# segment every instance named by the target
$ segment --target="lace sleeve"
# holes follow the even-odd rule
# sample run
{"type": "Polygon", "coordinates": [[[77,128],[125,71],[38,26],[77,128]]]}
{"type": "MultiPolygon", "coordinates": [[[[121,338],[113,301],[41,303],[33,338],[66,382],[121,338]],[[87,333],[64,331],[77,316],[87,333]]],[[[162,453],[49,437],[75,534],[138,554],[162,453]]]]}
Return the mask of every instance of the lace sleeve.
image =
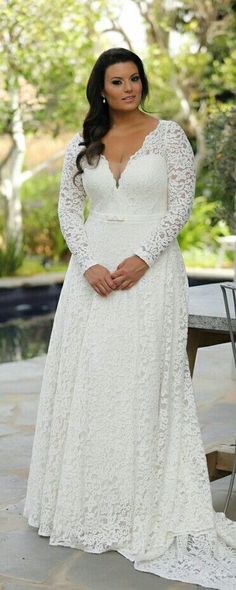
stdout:
{"type": "Polygon", "coordinates": [[[141,258],[150,266],[155,262],[160,254],[178,234],[190,216],[193,204],[195,189],[195,166],[193,150],[189,141],[185,133],[179,124],[174,121],[169,121],[167,128],[165,146],[165,154],[167,165],[168,189],[168,209],[158,225],[134,253],[141,258]]]}
{"type": "Polygon", "coordinates": [[[76,157],[81,147],[79,143],[82,139],[79,134],[76,134],[69,143],[66,149],[63,166],[60,186],[58,208],[58,214],[61,231],[71,252],[76,258],[83,273],[91,266],[98,264],[89,248],[86,232],[84,226],[84,220],[83,213],[86,195],[83,185],[81,175],[78,175],[75,180],[76,187],[73,182],[73,175],[77,172],[76,161],[76,157]]]}

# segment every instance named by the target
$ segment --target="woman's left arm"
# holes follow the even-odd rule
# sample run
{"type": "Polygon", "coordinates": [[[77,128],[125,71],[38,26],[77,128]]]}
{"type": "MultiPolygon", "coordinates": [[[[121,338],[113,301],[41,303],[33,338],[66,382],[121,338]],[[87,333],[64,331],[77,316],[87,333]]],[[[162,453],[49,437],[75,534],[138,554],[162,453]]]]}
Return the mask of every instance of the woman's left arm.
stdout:
{"type": "Polygon", "coordinates": [[[149,267],[156,261],[161,253],[177,236],[189,218],[191,213],[194,199],[196,178],[194,156],[191,145],[185,133],[179,124],[174,121],[169,121],[166,134],[165,150],[167,166],[168,188],[168,209],[158,225],[151,233],[145,241],[138,247],[134,253],[145,261],[149,267]]]}

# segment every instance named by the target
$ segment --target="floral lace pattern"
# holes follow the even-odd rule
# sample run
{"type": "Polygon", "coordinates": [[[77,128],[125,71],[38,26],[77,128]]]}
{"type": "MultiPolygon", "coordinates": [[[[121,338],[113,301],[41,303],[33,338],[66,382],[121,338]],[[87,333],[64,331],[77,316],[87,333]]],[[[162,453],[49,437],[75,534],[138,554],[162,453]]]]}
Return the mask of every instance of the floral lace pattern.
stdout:
{"type": "Polygon", "coordinates": [[[62,172],[59,196],[58,209],[58,214],[62,233],[72,254],[74,255],[84,273],[90,266],[97,264],[97,260],[89,248],[86,233],[84,227],[84,218],[83,214],[86,195],[83,185],[81,175],[78,175],[75,180],[76,186],[73,182],[73,177],[77,171],[76,162],[76,157],[79,151],[78,145],[80,138],[77,133],[69,143],[66,150],[62,172]]]}
{"type": "Polygon", "coordinates": [[[175,122],[162,120],[156,129],[147,136],[141,148],[130,160],[120,179],[118,188],[105,159],[101,158],[97,166],[84,166],[83,182],[75,192],[71,182],[80,135],[74,136],[66,156],[59,207],[62,227],[72,253],[55,316],[40,395],[24,511],[30,525],[38,528],[38,534],[49,537],[49,545],[63,545],[97,553],[114,549],[135,563],[134,568],[168,578],[219,590],[236,590],[236,523],[213,510],[209,478],[186,351],[188,324],[188,281],[176,234],[190,212],[193,195],[194,173],[192,153],[183,132],[175,122]],[[95,260],[112,270],[123,258],[138,252],[147,258],[150,266],[141,278],[131,289],[114,291],[105,299],[94,290],[83,275],[85,268],[95,260]],[[92,202],[91,213],[84,224],[82,217],[82,207],[86,193],[92,202]]]}
{"type": "MultiPolygon", "coordinates": [[[[193,150],[182,128],[175,121],[163,127],[162,119],[157,127],[147,135],[140,149],[131,156],[122,174],[117,188],[119,188],[126,169],[132,161],[144,154],[157,153],[157,150],[162,154],[167,164],[168,190],[168,211],[161,221],[145,242],[138,247],[135,254],[142,258],[150,267],[160,254],[178,234],[188,219],[192,209],[195,187],[195,172],[193,150]],[[162,140],[158,140],[159,127],[164,129],[162,140]]],[[[67,147],[63,166],[58,209],[61,229],[70,250],[74,254],[84,273],[91,266],[97,263],[96,259],[89,247],[83,219],[83,212],[86,195],[81,174],[76,177],[76,188],[73,183],[73,176],[77,170],[75,163],[76,157],[79,151],[79,142],[83,138],[77,133],[67,147]]],[[[104,157],[105,162],[109,168],[108,160],[104,157]]]]}
{"type": "Polygon", "coordinates": [[[168,211],[161,221],[157,228],[154,229],[146,241],[137,249],[135,253],[146,261],[146,263],[150,266],[155,262],[159,255],[179,233],[189,218],[192,208],[195,190],[195,168],[193,151],[189,142],[182,128],[175,122],[166,127],[164,155],[167,165],[168,189],[168,211]]]}

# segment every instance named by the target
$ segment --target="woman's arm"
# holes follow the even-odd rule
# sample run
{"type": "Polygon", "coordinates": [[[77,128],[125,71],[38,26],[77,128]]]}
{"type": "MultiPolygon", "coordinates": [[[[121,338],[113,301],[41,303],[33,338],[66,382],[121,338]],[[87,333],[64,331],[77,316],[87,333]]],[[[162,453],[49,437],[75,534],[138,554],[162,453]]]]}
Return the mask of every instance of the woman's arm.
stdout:
{"type": "Polygon", "coordinates": [[[178,123],[171,121],[168,124],[166,135],[165,154],[167,165],[168,187],[168,209],[158,225],[151,233],[147,239],[142,243],[134,253],[141,258],[150,266],[157,260],[160,254],[171,242],[178,234],[187,221],[190,216],[193,204],[195,189],[195,166],[193,150],[189,141],[185,133],[178,123]]]}
{"type": "Polygon", "coordinates": [[[76,259],[83,273],[89,268],[97,263],[92,253],[89,248],[86,232],[84,226],[84,220],[83,213],[86,194],[83,185],[81,175],[78,175],[75,180],[76,187],[73,182],[73,177],[77,170],[76,163],[76,159],[77,155],[82,148],[79,144],[82,139],[79,134],[76,134],[69,143],[66,149],[63,166],[60,186],[58,208],[58,214],[61,230],[69,249],[76,259]]]}

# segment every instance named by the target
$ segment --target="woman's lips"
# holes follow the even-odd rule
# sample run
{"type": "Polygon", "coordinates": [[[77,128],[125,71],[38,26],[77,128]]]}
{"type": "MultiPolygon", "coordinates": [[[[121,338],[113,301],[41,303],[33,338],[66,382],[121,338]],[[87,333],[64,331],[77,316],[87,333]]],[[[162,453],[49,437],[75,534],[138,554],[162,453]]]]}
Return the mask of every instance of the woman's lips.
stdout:
{"type": "Polygon", "coordinates": [[[127,102],[131,102],[135,100],[135,96],[129,96],[131,97],[126,97],[122,99],[125,100],[127,102]]]}

